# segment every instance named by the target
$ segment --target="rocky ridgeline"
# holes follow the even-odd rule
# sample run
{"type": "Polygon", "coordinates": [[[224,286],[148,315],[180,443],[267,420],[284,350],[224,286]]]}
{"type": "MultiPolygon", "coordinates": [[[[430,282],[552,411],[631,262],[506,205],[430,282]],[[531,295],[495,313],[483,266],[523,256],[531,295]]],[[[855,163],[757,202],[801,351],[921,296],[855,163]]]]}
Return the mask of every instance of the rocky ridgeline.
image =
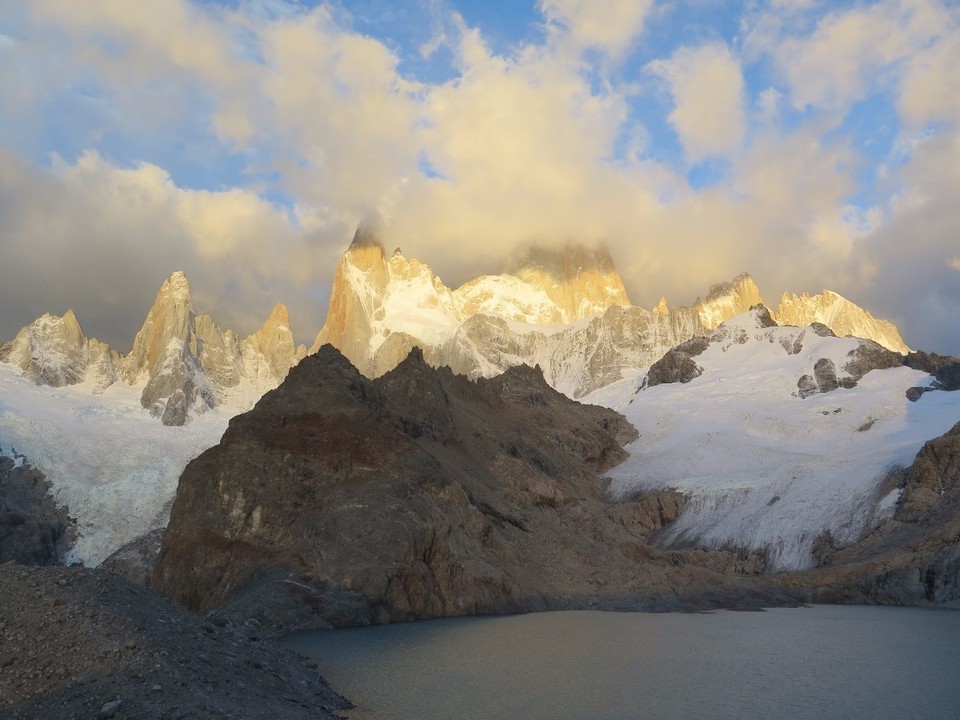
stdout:
{"type": "Polygon", "coordinates": [[[88,383],[96,393],[119,381],[142,388],[141,404],[168,425],[184,425],[190,412],[208,409],[230,401],[247,408],[267,390],[277,386],[289,369],[306,354],[305,348],[294,344],[287,311],[281,303],[275,306],[264,326],[243,340],[232,331],[220,329],[209,315],[198,315],[193,309],[188,282],[182,272],[175,272],[161,287],[128,355],[124,356],[98,340],[86,337],[72,310],[60,317],[45,315],[22,329],[12,341],[0,345],[0,361],[15,364],[27,380],[56,387],[88,383]]]}
{"type": "Polygon", "coordinates": [[[606,498],[601,473],[624,458],[623,444],[636,434],[618,413],[574,402],[547,386],[539,370],[518,366],[493,379],[472,382],[445,369],[430,369],[418,351],[378,380],[365,379],[336,349],[326,345],[298,365],[279,388],[266,394],[252,411],[233,419],[220,444],[193,460],[183,473],[151,587],[196,612],[216,609],[226,617],[252,617],[284,627],[359,624],[457,615],[584,607],[655,609],[753,605],[774,600],[753,593],[741,579],[763,569],[762,559],[738,557],[735,553],[688,550],[661,553],[646,538],[683,507],[672,494],[631,498],[613,505],[606,498]]]}
{"type": "MultiPolygon", "coordinates": [[[[451,291],[424,262],[406,259],[398,249],[389,258],[377,237],[361,227],[337,268],[326,321],[311,351],[328,342],[338,348],[364,375],[376,378],[396,366],[414,346],[421,348],[429,364],[448,367],[471,378],[492,377],[517,364],[540,365],[549,385],[576,399],[635,372],[641,372],[674,347],[695,337],[707,335],[725,321],[762,302],[759,288],[747,273],[712,287],[703,301],[698,298],[691,306],[670,307],[664,297],[652,311],[631,305],[610,254],[603,248],[589,249],[577,246],[529,250],[502,275],[478,277],[451,291]]],[[[817,296],[785,294],[771,319],[781,324],[805,326],[818,322],[837,334],[869,338],[894,352],[905,353],[909,351],[893,324],[873,318],[868,312],[835,293],[826,290],[817,296]]]]}
{"type": "MultiPolygon", "coordinates": [[[[445,366],[470,378],[492,377],[518,364],[539,365],[549,385],[576,399],[633,373],[642,372],[672,348],[695,337],[706,335],[725,321],[762,302],[759,288],[746,273],[716,286],[690,306],[669,307],[665,298],[651,311],[631,305],[610,253],[603,247],[528,248],[502,274],[477,277],[455,289],[448,289],[425,262],[404,257],[398,248],[389,257],[376,235],[362,225],[336,269],[326,321],[310,351],[332,343],[367,377],[379,377],[402,361],[417,346],[431,366],[445,366]]],[[[182,425],[192,413],[225,404],[247,410],[263,392],[276,386],[307,350],[294,344],[285,306],[277,305],[262,328],[245,340],[217,326],[210,316],[194,312],[186,278],[177,271],[162,285],[127,357],[84,334],[71,310],[62,317],[44,315],[0,347],[0,362],[14,363],[27,379],[55,386],[87,383],[95,393],[120,380],[142,388],[141,403],[166,424],[182,425]]],[[[772,318],[780,323],[803,326],[819,322],[838,334],[864,337],[898,353],[909,352],[896,328],[833,292],[813,296],[784,294],[772,318]]]]}

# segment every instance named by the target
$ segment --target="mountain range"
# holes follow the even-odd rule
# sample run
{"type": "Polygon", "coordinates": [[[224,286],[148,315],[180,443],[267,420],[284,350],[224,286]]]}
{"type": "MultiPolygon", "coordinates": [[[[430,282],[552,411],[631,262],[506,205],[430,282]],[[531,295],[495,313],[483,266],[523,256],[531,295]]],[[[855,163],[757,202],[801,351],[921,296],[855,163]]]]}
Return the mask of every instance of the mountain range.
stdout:
{"type": "Polygon", "coordinates": [[[74,314],[44,315],[0,347],[0,455],[28,459],[45,475],[59,504],[68,506],[79,525],[68,559],[94,564],[149,531],[165,526],[181,472],[189,459],[217,443],[230,421],[280,384],[294,366],[329,343],[368,380],[385,376],[416,350],[424,363],[470,379],[493,378],[516,366],[539,367],[543,381],[568,397],[618,410],[640,431],[624,462],[607,472],[608,496],[620,503],[639,494],[673,492],[684,499],[684,513],[655,537],[664,546],[734,547],[763,555],[768,570],[797,570],[811,567],[825,538],[842,545],[854,541],[887,517],[897,502],[892,469],[906,466],[924,442],[948,430],[957,415],[952,392],[926,396],[930,389],[955,385],[932,374],[952,365],[909,350],[895,327],[829,290],[815,296],[784,293],[777,308],[767,310],[757,284],[746,274],[718,284],[688,306],[671,306],[664,298],[651,310],[632,306],[609,253],[601,247],[531,248],[514,259],[503,274],[482,276],[450,290],[424,262],[386,251],[377,237],[361,225],[336,268],[327,320],[309,351],[294,342],[285,306],[277,305],[261,329],[244,339],[194,309],[185,275],[176,271],[161,287],[127,355],[84,335],[74,314]]]}
{"type": "MultiPolygon", "coordinates": [[[[548,384],[575,399],[644,370],[673,347],[692,338],[710,334],[720,323],[763,302],[759,289],[747,273],[717,285],[690,306],[669,307],[664,297],[651,311],[632,305],[608,250],[570,245],[558,250],[532,247],[512,262],[505,273],[478,277],[451,291],[423,261],[407,258],[397,249],[388,257],[378,237],[361,225],[335,271],[327,318],[309,352],[328,342],[341,351],[367,377],[377,377],[396,366],[415,347],[420,347],[428,364],[447,367],[470,378],[492,377],[518,364],[539,365],[548,384]]],[[[0,361],[14,365],[27,380],[50,386],[82,385],[97,394],[118,381],[139,390],[142,406],[166,425],[181,425],[197,414],[221,405],[233,413],[249,409],[264,392],[275,387],[308,351],[294,342],[285,305],[277,304],[260,330],[243,339],[194,310],[186,276],[176,271],[162,285],[127,355],[85,335],[71,309],[61,317],[45,314],[0,346],[0,361]]],[[[772,316],[778,323],[802,326],[818,321],[840,336],[851,335],[872,340],[901,354],[909,351],[896,327],[827,289],[817,296],[784,294],[772,316]]]]}

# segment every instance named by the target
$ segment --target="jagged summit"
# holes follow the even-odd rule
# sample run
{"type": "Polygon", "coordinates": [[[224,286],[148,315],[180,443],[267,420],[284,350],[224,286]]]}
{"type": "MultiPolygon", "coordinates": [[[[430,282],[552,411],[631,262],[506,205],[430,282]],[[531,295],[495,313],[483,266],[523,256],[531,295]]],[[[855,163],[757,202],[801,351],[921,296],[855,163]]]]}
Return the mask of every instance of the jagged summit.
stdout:
{"type": "Polygon", "coordinates": [[[192,414],[228,403],[238,409],[248,409],[265,391],[278,385],[292,366],[306,355],[306,348],[295,346],[286,307],[282,304],[275,305],[265,325],[241,342],[234,331],[221,329],[209,315],[195,313],[189,283],[183,271],[175,271],[161,285],[127,356],[96,340],[85,337],[72,309],[60,317],[46,314],[21,330],[14,340],[0,345],[0,362],[14,363],[25,377],[39,384],[58,386],[90,383],[95,393],[120,380],[141,389],[141,404],[168,425],[182,425],[192,414]]]}
{"type": "Polygon", "coordinates": [[[804,326],[817,322],[826,325],[839,336],[853,336],[871,339],[889,349],[902,354],[910,353],[910,349],[904,341],[895,325],[886,320],[875,318],[869,312],[835,292],[825,289],[821,294],[812,296],[807,293],[799,295],[784,292],[776,313],[776,319],[781,324],[804,326]]]}
{"type": "Polygon", "coordinates": [[[32,323],[21,329],[12,341],[0,344],[0,362],[8,362],[18,367],[24,377],[39,385],[58,387],[89,382],[94,392],[100,392],[117,379],[122,360],[122,355],[104,343],[85,335],[73,311],[68,309],[63,316],[44,314],[32,323]]]}
{"type": "Polygon", "coordinates": [[[560,310],[565,323],[597,315],[613,305],[627,307],[631,304],[610,252],[606,245],[599,245],[593,248],[582,245],[568,244],[561,248],[551,248],[540,246],[531,246],[508,266],[507,272],[519,278],[532,287],[544,291],[560,310]]]}
{"type": "MultiPolygon", "coordinates": [[[[691,307],[669,305],[664,297],[651,312],[631,305],[608,248],[573,245],[525,247],[508,265],[508,273],[476,277],[451,291],[424,261],[406,258],[397,250],[388,258],[375,234],[362,225],[337,267],[326,321],[311,350],[332,342],[367,377],[378,377],[398,364],[413,347],[420,347],[428,364],[448,367],[471,378],[490,377],[518,364],[540,365],[549,384],[576,398],[645,369],[672,347],[694,337],[708,334],[724,321],[764,302],[754,278],[744,272],[729,281],[713,285],[703,300],[697,299],[691,307]]],[[[861,334],[897,350],[896,329],[875,321],[862,309],[817,313],[806,305],[838,308],[838,301],[820,301],[806,296],[797,300],[792,315],[780,310],[770,313],[775,321],[805,325],[820,321],[842,334],[861,334]]]]}
{"type": "Polygon", "coordinates": [[[695,303],[701,321],[707,328],[712,330],[725,320],[744,312],[756,305],[764,304],[758,287],[751,276],[744,272],[735,277],[732,281],[716,284],[711,287],[704,301],[695,303]]]}
{"type": "Polygon", "coordinates": [[[379,231],[375,222],[371,221],[362,221],[358,225],[351,243],[348,249],[350,251],[366,248],[371,248],[376,247],[383,251],[383,245],[379,238],[379,231]]]}

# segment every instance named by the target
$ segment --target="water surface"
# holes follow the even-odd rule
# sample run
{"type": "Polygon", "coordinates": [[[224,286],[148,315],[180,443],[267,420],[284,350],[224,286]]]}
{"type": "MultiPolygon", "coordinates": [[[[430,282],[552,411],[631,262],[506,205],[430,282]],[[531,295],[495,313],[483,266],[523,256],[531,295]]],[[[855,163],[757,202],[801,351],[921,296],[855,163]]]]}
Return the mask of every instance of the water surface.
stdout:
{"type": "Polygon", "coordinates": [[[954,720],[960,717],[960,611],[848,606],[819,606],[751,613],[671,614],[570,612],[442,620],[343,630],[300,632],[288,638],[290,646],[316,659],[329,682],[362,709],[389,720],[491,720],[499,717],[532,720],[622,720],[638,718],[775,718],[779,720],[808,720],[816,718],[954,720]]]}

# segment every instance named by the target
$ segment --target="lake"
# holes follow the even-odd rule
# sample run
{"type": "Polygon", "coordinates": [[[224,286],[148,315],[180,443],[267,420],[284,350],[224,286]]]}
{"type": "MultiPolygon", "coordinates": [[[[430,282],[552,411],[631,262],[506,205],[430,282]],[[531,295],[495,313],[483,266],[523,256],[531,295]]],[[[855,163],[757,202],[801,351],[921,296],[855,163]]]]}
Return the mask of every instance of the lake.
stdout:
{"type": "Polygon", "coordinates": [[[815,718],[955,720],[960,717],[960,611],[858,606],[819,606],[745,613],[668,614],[583,612],[558,612],[500,617],[461,618],[351,629],[301,632],[288,637],[288,645],[316,660],[328,682],[358,705],[357,718],[370,715],[387,720],[603,720],[695,718],[810,720],[815,718]]]}

